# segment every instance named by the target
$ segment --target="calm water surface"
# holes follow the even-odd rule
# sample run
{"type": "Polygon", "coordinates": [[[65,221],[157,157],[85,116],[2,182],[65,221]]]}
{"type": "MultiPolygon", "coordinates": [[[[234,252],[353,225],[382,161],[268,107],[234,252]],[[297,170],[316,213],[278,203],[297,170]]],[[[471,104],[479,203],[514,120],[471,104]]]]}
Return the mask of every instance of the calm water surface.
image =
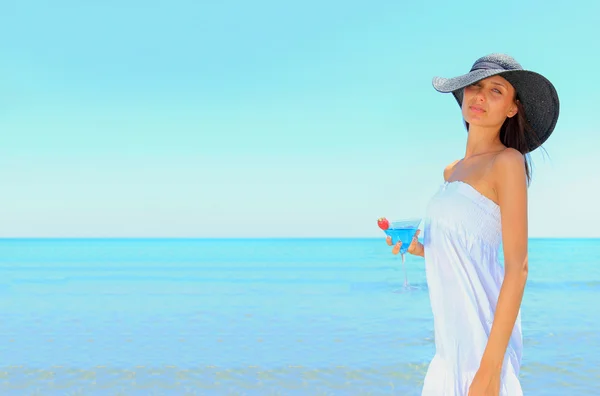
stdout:
{"type": "MultiPolygon", "coordinates": [[[[414,395],[418,395],[428,364],[434,353],[432,322],[423,259],[409,256],[406,263],[412,291],[405,290],[401,263],[382,239],[212,240],[0,240],[0,337],[0,395],[414,395]]],[[[530,274],[522,309],[525,344],[521,379],[526,395],[599,395],[600,383],[600,240],[531,240],[530,245],[530,274]]]]}

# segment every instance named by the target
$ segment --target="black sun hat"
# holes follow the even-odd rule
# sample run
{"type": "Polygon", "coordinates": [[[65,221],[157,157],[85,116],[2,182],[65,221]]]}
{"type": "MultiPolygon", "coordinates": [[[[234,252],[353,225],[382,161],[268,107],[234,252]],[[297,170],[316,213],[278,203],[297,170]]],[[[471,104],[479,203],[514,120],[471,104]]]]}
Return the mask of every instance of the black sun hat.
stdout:
{"type": "Polygon", "coordinates": [[[463,88],[484,79],[495,75],[499,75],[506,79],[516,90],[517,96],[524,109],[526,119],[537,137],[528,137],[528,145],[530,153],[546,141],[555,128],[559,114],[559,102],[558,95],[554,86],[547,78],[538,73],[528,70],[524,70],[520,64],[513,58],[505,54],[490,54],[475,61],[469,73],[452,78],[433,77],[433,86],[438,92],[447,93],[453,93],[460,107],[462,106],[463,88]]]}

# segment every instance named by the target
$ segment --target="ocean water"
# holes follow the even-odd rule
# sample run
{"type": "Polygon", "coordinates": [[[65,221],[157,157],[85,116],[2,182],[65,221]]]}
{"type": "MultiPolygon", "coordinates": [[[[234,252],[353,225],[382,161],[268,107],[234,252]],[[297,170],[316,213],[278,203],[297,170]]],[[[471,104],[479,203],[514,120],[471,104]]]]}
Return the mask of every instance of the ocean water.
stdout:
{"type": "MultiPolygon", "coordinates": [[[[427,366],[434,353],[433,326],[422,257],[407,256],[406,265],[412,290],[405,290],[400,257],[391,254],[384,238],[370,239],[174,240],[0,240],[0,395],[418,395],[427,366]]],[[[540,240],[530,240],[530,273],[522,308],[524,351],[521,380],[526,395],[599,395],[600,387],[600,240],[540,240]]]]}

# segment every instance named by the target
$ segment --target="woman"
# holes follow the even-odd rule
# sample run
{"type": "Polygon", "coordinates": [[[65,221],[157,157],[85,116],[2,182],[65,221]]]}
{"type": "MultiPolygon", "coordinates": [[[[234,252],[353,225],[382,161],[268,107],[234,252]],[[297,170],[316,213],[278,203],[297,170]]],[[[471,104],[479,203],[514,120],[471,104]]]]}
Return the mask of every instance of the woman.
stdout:
{"type": "MultiPolygon", "coordinates": [[[[538,147],[550,136],[558,120],[559,102],[555,88],[547,79],[536,73],[524,70],[513,58],[502,54],[493,54],[478,59],[468,74],[450,79],[434,78],[433,85],[438,92],[452,92],[461,107],[468,133],[465,157],[447,166],[443,173],[445,183],[430,201],[425,218],[423,245],[414,237],[408,252],[425,258],[427,280],[433,314],[436,352],[430,364],[424,381],[423,396],[440,396],[523,395],[518,377],[522,351],[520,307],[528,273],[528,252],[527,189],[530,179],[530,169],[526,155],[538,147]],[[498,258],[500,243],[503,247],[504,269],[500,266],[498,258]]],[[[393,253],[398,254],[401,243],[393,247],[393,253]]]]}

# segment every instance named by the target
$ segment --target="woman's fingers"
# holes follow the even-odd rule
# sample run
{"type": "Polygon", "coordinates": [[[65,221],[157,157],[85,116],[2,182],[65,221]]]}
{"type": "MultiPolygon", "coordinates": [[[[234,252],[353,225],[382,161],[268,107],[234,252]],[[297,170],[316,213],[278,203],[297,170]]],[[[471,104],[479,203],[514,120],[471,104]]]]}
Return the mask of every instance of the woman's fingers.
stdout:
{"type": "Polygon", "coordinates": [[[412,239],[411,244],[412,245],[416,244],[418,241],[418,237],[420,233],[420,230],[417,230],[415,234],[412,239]]]}
{"type": "Polygon", "coordinates": [[[386,242],[388,246],[392,246],[392,240],[391,236],[387,236],[386,238],[386,242]]]}
{"type": "Polygon", "coordinates": [[[411,253],[414,253],[418,243],[418,237],[420,233],[420,229],[418,229],[413,237],[410,245],[408,250],[410,254],[411,253]]]}
{"type": "Polygon", "coordinates": [[[398,254],[400,250],[402,243],[400,240],[394,247],[392,250],[393,255],[394,254],[398,254]]]}

